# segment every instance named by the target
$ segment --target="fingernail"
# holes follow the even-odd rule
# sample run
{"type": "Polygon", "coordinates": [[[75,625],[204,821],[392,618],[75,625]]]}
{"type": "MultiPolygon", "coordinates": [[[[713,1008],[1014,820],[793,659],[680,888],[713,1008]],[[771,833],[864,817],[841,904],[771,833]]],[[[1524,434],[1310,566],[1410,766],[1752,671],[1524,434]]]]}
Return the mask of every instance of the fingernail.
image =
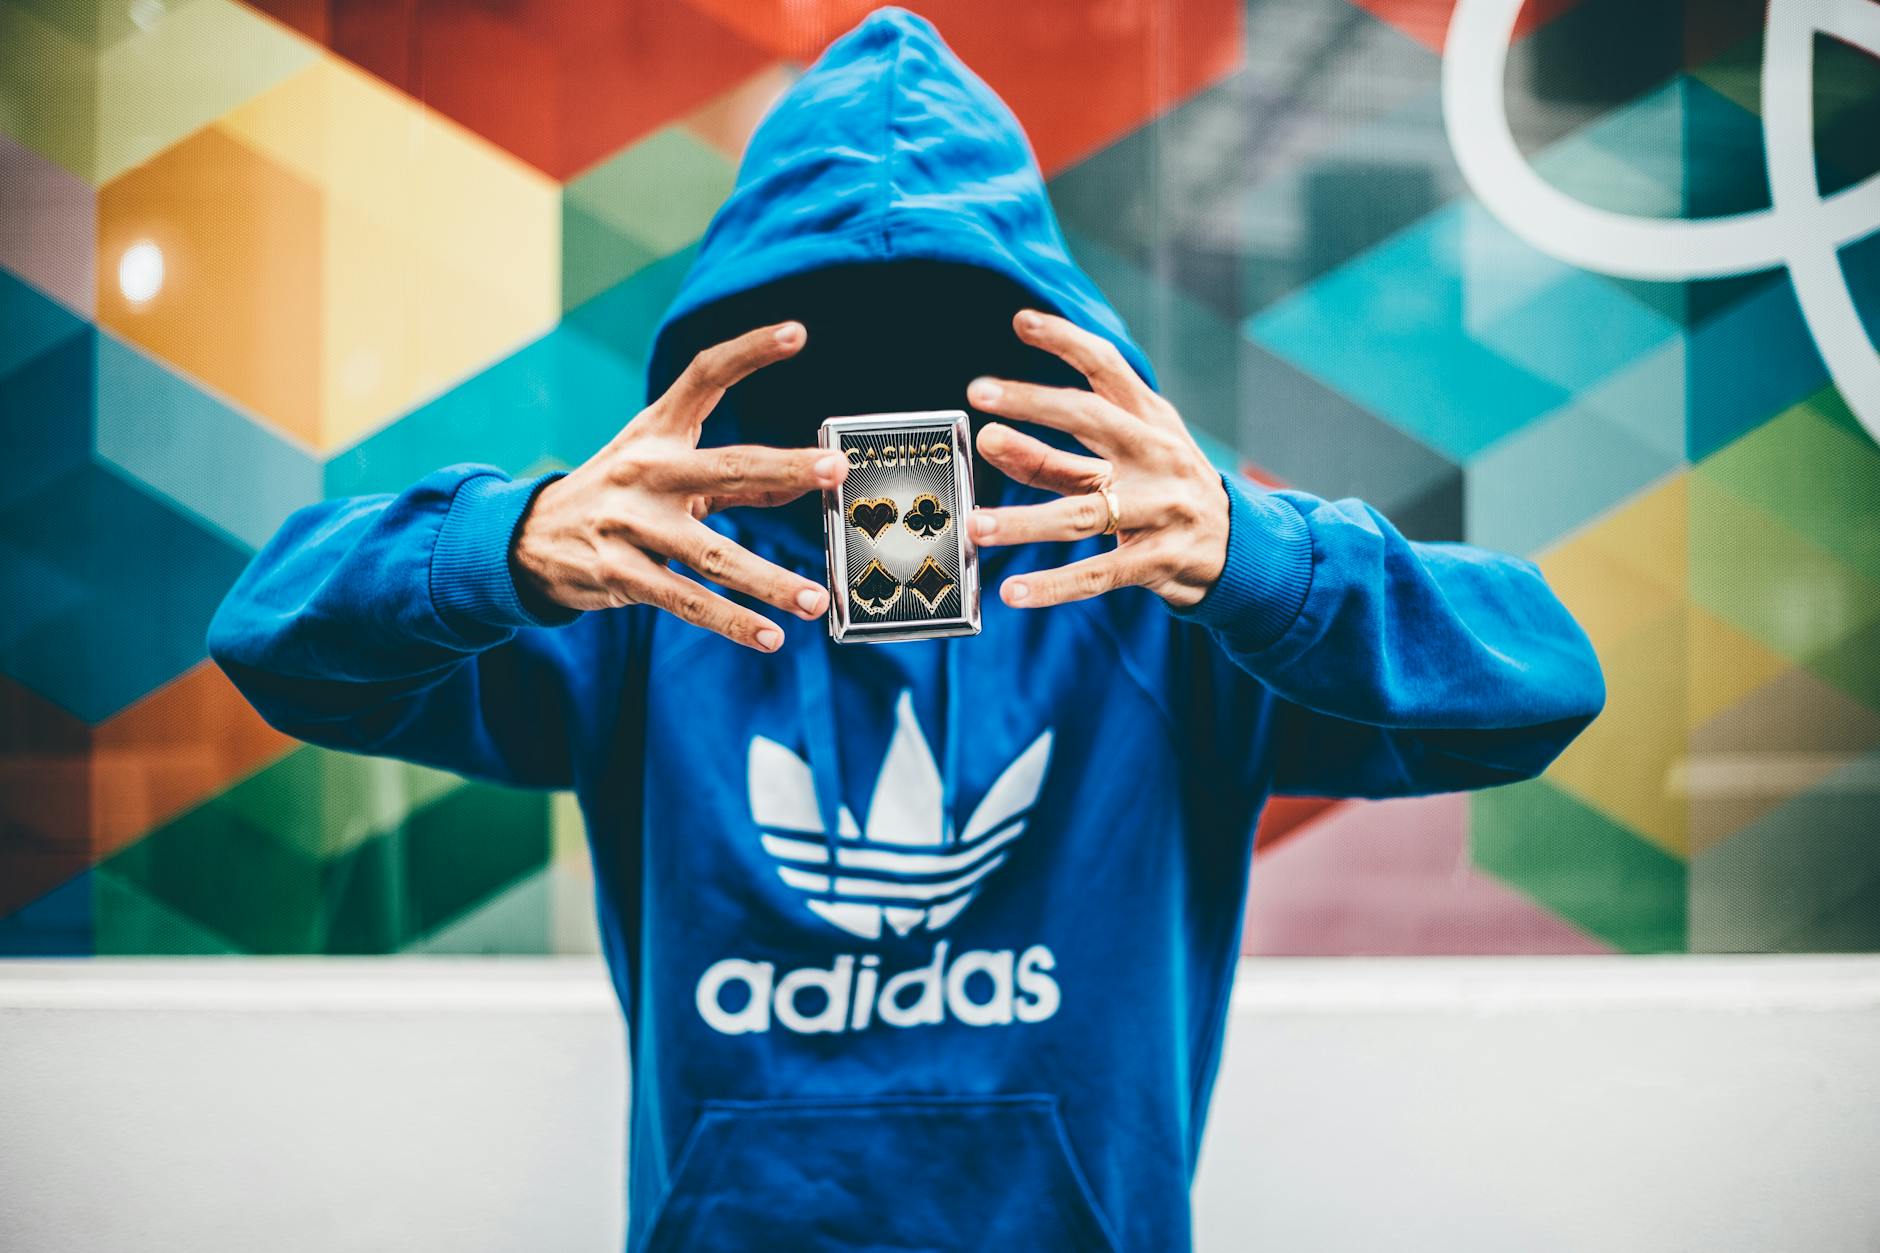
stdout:
{"type": "Polygon", "coordinates": [[[839,476],[844,459],[843,454],[832,452],[817,459],[813,464],[813,471],[819,479],[832,481],[839,476]]]}
{"type": "Polygon", "coordinates": [[[766,652],[774,652],[781,646],[784,637],[781,631],[773,627],[766,627],[757,632],[755,638],[758,645],[766,652]]]}
{"type": "Polygon", "coordinates": [[[1015,580],[1009,580],[1003,586],[1006,599],[1008,603],[1016,604],[1024,602],[1029,596],[1029,588],[1025,583],[1015,580]]]}
{"type": "Polygon", "coordinates": [[[804,588],[795,595],[795,602],[805,614],[814,615],[821,612],[823,608],[823,591],[819,588],[804,588]]]}
{"type": "Polygon", "coordinates": [[[774,333],[776,341],[780,344],[787,347],[799,342],[804,333],[804,329],[799,323],[791,322],[778,327],[774,333]]]}
{"type": "Polygon", "coordinates": [[[981,511],[976,511],[971,518],[972,530],[975,538],[984,540],[992,537],[997,528],[997,520],[994,515],[981,511]]]}
{"type": "Polygon", "coordinates": [[[978,406],[983,407],[998,403],[1004,390],[992,380],[983,378],[974,381],[969,387],[969,399],[978,406]]]}
{"type": "Polygon", "coordinates": [[[1018,313],[1015,320],[1016,324],[1019,329],[1028,331],[1037,329],[1040,322],[1039,316],[1031,310],[1023,310],[1018,313]]]}

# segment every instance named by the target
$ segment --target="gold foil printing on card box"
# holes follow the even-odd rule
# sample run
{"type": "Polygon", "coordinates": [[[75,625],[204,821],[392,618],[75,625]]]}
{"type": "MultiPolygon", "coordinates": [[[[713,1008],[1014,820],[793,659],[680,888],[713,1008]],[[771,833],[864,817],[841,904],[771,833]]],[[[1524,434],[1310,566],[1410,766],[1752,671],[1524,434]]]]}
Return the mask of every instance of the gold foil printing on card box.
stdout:
{"type": "Polygon", "coordinates": [[[825,494],[826,553],[832,592],[829,626],[832,637],[841,642],[905,640],[978,633],[980,616],[977,558],[961,520],[972,510],[970,426],[963,411],[840,416],[823,422],[818,444],[844,452],[849,470],[842,488],[825,494]]]}

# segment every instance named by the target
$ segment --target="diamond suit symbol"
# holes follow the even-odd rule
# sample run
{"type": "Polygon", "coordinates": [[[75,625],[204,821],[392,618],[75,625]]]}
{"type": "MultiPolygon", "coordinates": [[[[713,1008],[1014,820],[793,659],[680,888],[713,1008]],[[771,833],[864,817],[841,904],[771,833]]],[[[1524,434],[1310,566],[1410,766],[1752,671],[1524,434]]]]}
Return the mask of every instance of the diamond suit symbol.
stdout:
{"type": "Polygon", "coordinates": [[[752,738],[749,754],[749,791],[752,815],[783,882],[805,893],[807,908],[838,928],[866,939],[880,939],[884,925],[905,936],[919,926],[934,932],[948,925],[975,898],[984,879],[1005,863],[1009,845],[1023,834],[1043,781],[1054,735],[1049,729],[1038,736],[997,778],[957,838],[942,808],[942,780],[915,715],[910,692],[897,698],[895,730],[874,791],[864,832],[846,807],[841,810],[833,850],[819,811],[811,767],[791,749],[760,735],[752,738]]]}
{"type": "Polygon", "coordinates": [[[931,556],[927,556],[907,586],[917,595],[930,611],[936,610],[940,602],[955,585],[953,580],[931,556]]]}

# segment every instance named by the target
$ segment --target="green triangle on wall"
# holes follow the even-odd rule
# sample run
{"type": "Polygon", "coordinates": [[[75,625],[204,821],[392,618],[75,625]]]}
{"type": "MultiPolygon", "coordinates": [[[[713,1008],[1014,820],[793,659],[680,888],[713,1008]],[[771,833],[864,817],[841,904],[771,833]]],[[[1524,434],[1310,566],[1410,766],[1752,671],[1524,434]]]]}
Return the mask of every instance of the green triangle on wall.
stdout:
{"type": "Polygon", "coordinates": [[[1474,864],[1599,938],[1631,953],[1680,952],[1686,948],[1686,868],[1681,862],[1622,825],[1539,779],[1479,793],[1472,800],[1471,849],[1474,864]]]}

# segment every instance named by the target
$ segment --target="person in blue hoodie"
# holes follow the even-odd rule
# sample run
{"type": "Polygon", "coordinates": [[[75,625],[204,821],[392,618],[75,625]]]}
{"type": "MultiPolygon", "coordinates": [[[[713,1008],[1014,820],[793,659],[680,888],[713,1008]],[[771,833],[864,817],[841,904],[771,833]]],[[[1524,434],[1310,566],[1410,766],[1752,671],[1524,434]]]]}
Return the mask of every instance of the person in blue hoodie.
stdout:
{"type": "Polygon", "coordinates": [[[211,627],[211,653],[271,724],[318,745],[398,757],[512,785],[576,790],[590,832],[605,953],[631,1038],[630,1249],[1186,1249],[1189,1193],[1221,1049],[1257,816],[1269,793],[1387,797],[1496,785],[1535,776],[1602,708],[1603,680],[1588,641],[1530,563],[1458,545],[1411,543],[1363,503],[1252,489],[1211,469],[1114,311],[1071,261],[1017,120],[923,20],[889,9],[837,41],[764,120],[654,344],[645,410],[573,473],[516,481],[485,465],[453,465],[395,495],[328,501],[293,515],[232,589],[211,627]],[[973,409],[982,509],[968,519],[990,588],[980,637],[841,647],[827,639],[819,491],[843,479],[843,460],[810,447],[827,415],[958,407],[973,409]]]}

